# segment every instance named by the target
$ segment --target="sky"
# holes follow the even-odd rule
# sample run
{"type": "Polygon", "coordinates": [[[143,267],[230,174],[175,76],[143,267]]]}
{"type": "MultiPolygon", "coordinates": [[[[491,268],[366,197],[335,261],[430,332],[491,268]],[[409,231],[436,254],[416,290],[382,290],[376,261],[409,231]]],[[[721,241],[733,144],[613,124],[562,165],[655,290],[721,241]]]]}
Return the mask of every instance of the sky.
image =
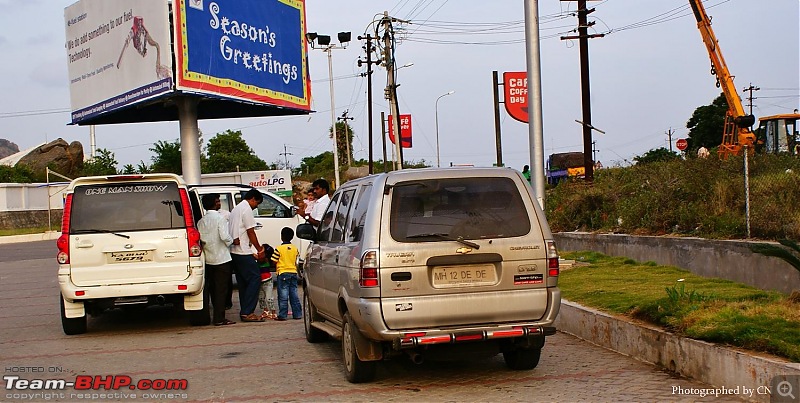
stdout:
{"type": "MultiPolygon", "coordinates": [[[[354,158],[368,158],[366,79],[358,75],[366,69],[357,65],[363,45],[356,37],[372,31],[371,22],[384,12],[412,23],[396,26],[399,40],[395,54],[397,65],[414,64],[398,70],[400,113],[412,115],[413,147],[404,151],[405,159],[436,165],[437,114],[441,165],[462,164],[489,166],[496,162],[492,72],[525,71],[524,1],[428,0],[306,0],[307,31],[336,36],[336,32],[351,31],[354,39],[346,49],[334,49],[332,57],[336,117],[348,110],[354,132],[354,158]]],[[[589,41],[592,124],[606,134],[594,133],[596,157],[604,166],[625,166],[652,148],[669,147],[669,132],[673,142],[687,136],[686,122],[697,107],[711,103],[720,93],[710,72],[709,59],[687,0],[603,0],[588,2],[596,11],[589,15],[590,32],[607,35],[589,41]]],[[[5,61],[0,65],[0,136],[26,149],[57,138],[81,142],[89,153],[89,128],[70,125],[70,100],[65,43],[64,8],[75,2],[71,0],[0,0],[0,53],[5,61]]],[[[790,112],[800,106],[800,6],[798,0],[708,0],[704,3],[728,66],[744,104],[748,104],[745,86],[756,85],[753,112],[756,117],[790,112]]],[[[544,153],[582,151],[581,98],[578,43],[559,37],[576,33],[575,1],[541,0],[537,2],[540,19],[544,153]]],[[[313,113],[307,116],[209,120],[198,122],[206,140],[227,129],[238,130],[259,157],[269,163],[287,161],[296,168],[303,159],[332,149],[328,58],[322,50],[309,50],[309,66],[312,82],[313,113]]],[[[96,126],[97,147],[112,151],[121,167],[126,164],[151,163],[153,144],[160,140],[171,142],[180,138],[177,121],[96,126]]],[[[503,162],[519,170],[530,161],[531,148],[527,125],[515,120],[501,109],[503,162]]],[[[383,95],[387,71],[378,66],[373,74],[374,156],[381,159],[380,113],[389,111],[383,95]]]]}

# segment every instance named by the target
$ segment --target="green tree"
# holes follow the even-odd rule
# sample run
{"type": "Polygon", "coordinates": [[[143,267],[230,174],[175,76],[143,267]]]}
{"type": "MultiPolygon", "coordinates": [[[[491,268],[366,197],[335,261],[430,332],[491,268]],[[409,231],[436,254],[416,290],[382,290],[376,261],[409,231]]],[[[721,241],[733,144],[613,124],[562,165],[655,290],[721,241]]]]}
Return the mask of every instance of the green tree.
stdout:
{"type": "Polygon", "coordinates": [[[226,130],[225,132],[216,134],[216,136],[210,139],[206,149],[207,157],[207,162],[205,165],[205,173],[215,173],[245,171],[254,171],[267,169],[267,163],[256,155],[254,151],[250,148],[242,137],[241,131],[236,131],[226,130]]]}
{"type": "Polygon", "coordinates": [[[168,142],[161,140],[154,144],[154,147],[148,150],[156,154],[151,158],[153,163],[149,169],[151,172],[166,173],[174,173],[180,175],[182,174],[181,147],[179,140],[168,142]]]}
{"type": "Polygon", "coordinates": [[[656,149],[652,149],[640,156],[637,156],[632,159],[638,164],[644,164],[658,162],[668,161],[677,159],[681,159],[678,153],[669,150],[663,147],[656,149]]]}
{"type": "Polygon", "coordinates": [[[131,164],[127,164],[125,165],[124,165],[121,171],[121,173],[126,175],[133,174],[137,173],[135,167],[131,164]]]}
{"type": "Polygon", "coordinates": [[[323,173],[327,172],[331,172],[334,170],[333,161],[333,152],[327,151],[315,156],[302,158],[299,170],[303,174],[318,176],[323,173]]]}
{"type": "Polygon", "coordinates": [[[696,150],[701,147],[712,148],[718,147],[721,144],[726,113],[728,109],[727,99],[721,93],[710,105],[706,105],[696,108],[686,126],[689,130],[688,139],[689,146],[688,150],[696,150]]]}
{"type": "Polygon", "coordinates": [[[16,165],[12,167],[4,165],[0,165],[0,183],[32,183],[37,181],[34,173],[29,167],[22,165],[16,165]]]}
{"type": "Polygon", "coordinates": [[[83,176],[108,175],[113,175],[118,173],[116,167],[118,163],[115,158],[114,153],[106,149],[101,148],[96,150],[96,155],[92,160],[84,162],[81,174],[83,176]]]}
{"type": "MultiPolygon", "coordinates": [[[[338,157],[340,162],[339,166],[346,166],[348,163],[348,148],[350,151],[352,160],[352,154],[353,146],[352,148],[353,132],[352,127],[348,124],[344,122],[337,122],[336,125],[337,143],[338,157]]],[[[329,138],[333,139],[332,126],[329,129],[329,138]]]]}

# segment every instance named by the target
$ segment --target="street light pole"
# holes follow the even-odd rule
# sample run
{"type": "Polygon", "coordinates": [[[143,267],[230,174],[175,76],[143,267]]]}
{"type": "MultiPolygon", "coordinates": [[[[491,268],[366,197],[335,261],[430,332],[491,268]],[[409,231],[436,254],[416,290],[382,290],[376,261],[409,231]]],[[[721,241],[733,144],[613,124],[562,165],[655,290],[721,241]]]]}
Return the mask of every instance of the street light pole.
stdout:
{"type": "Polygon", "coordinates": [[[439,139],[439,135],[438,112],[438,103],[441,98],[450,95],[456,92],[452,90],[441,95],[436,99],[435,104],[435,115],[436,137],[436,147],[437,167],[440,167],[440,158],[439,139]]]}
{"type": "Polygon", "coordinates": [[[331,114],[333,141],[334,146],[333,151],[334,162],[335,184],[336,188],[339,188],[340,181],[338,151],[338,139],[336,127],[335,104],[332,63],[332,49],[345,49],[351,38],[351,32],[342,32],[338,33],[339,46],[332,44],[330,40],[330,36],[324,35],[319,35],[315,32],[310,32],[306,34],[306,38],[311,47],[315,49],[314,42],[324,47],[320,49],[327,53],[328,59],[331,106],[331,114]]]}
{"type": "Polygon", "coordinates": [[[334,163],[335,183],[337,189],[338,189],[340,182],[339,160],[338,155],[338,139],[336,127],[335,104],[332,63],[332,51],[333,45],[332,45],[325,48],[328,58],[330,92],[331,102],[331,119],[332,123],[333,145],[334,143],[333,152],[334,163]]]}

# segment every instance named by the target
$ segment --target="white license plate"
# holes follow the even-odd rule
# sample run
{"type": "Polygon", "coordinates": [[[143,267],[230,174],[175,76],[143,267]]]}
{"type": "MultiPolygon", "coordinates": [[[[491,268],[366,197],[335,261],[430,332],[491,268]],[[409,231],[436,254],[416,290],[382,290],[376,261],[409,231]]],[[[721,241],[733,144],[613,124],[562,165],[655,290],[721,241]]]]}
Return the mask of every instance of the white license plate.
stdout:
{"type": "Polygon", "coordinates": [[[490,264],[484,264],[482,265],[444,266],[437,266],[432,269],[432,280],[433,286],[437,288],[462,287],[492,285],[497,282],[496,274],[494,265],[490,264]]]}
{"type": "Polygon", "coordinates": [[[123,252],[110,252],[107,254],[108,262],[111,264],[116,263],[127,263],[148,262],[153,261],[153,251],[127,251],[123,252]]]}

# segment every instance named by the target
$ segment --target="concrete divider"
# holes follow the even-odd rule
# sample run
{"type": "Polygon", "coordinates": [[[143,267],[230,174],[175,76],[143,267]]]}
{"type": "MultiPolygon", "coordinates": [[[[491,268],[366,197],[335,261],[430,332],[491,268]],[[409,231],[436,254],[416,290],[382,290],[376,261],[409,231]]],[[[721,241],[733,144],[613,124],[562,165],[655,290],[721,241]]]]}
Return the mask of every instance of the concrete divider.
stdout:
{"type": "Polygon", "coordinates": [[[0,244],[7,244],[12,243],[27,242],[47,240],[56,240],[62,234],[57,231],[49,231],[44,233],[30,234],[21,235],[5,236],[0,236],[0,244]]]}
{"type": "Polygon", "coordinates": [[[718,388],[733,390],[738,387],[737,397],[758,402],[770,402],[770,395],[756,393],[770,387],[773,377],[781,375],[800,375],[800,364],[783,361],[778,358],[769,358],[675,335],[659,329],[610,315],[566,300],[562,300],[561,309],[555,324],[559,330],[570,334],[598,345],[664,368],[683,376],[698,380],[718,388]],[[752,395],[744,393],[745,389],[753,391],[752,395]]]}

